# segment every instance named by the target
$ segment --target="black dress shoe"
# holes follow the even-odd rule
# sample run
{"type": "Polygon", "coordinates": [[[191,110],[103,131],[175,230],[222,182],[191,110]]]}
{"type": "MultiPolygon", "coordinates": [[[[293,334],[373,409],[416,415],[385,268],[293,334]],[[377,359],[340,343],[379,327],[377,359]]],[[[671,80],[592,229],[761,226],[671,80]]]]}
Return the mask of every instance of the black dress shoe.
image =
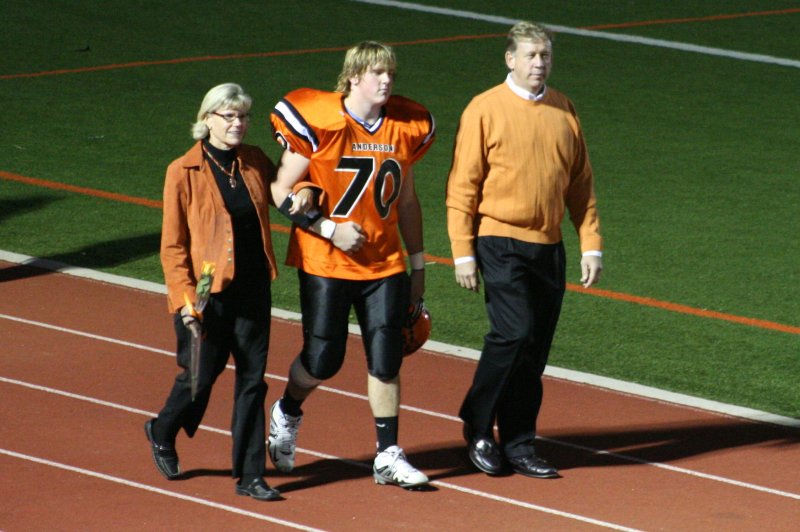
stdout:
{"type": "Polygon", "coordinates": [[[491,438],[475,438],[468,444],[468,454],[471,461],[478,469],[490,475],[497,475],[503,472],[503,461],[502,456],[496,443],[491,438]]]}
{"type": "Polygon", "coordinates": [[[173,479],[180,475],[180,469],[178,456],[174,446],[158,444],[153,438],[152,429],[155,419],[151,419],[146,422],[144,427],[147,438],[150,443],[152,455],[155,465],[158,470],[163,476],[169,480],[173,479]]]}
{"type": "Polygon", "coordinates": [[[557,478],[560,476],[556,468],[555,468],[546,461],[534,455],[511,457],[506,457],[514,472],[530,477],[546,479],[549,478],[557,478]]]}
{"type": "Polygon", "coordinates": [[[468,444],[468,455],[470,460],[479,470],[490,475],[497,475],[503,472],[504,469],[503,458],[499,448],[492,438],[488,437],[475,437],[472,432],[469,426],[465,424],[463,431],[464,437],[468,444]]]}
{"type": "Polygon", "coordinates": [[[261,478],[254,478],[247,486],[243,486],[237,483],[236,490],[236,494],[251,497],[258,500],[264,501],[277,500],[282,498],[280,492],[277,490],[269,487],[265,481],[261,478]]]}

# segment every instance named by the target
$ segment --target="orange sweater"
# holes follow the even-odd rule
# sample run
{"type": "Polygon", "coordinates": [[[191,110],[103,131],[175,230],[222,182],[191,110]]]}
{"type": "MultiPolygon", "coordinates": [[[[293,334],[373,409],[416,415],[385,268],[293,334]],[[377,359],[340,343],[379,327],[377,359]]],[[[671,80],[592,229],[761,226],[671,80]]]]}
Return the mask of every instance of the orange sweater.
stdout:
{"type": "MultiPolygon", "coordinates": [[[[204,159],[199,140],[186,154],[172,162],[167,169],[164,190],[162,235],[160,255],[168,294],[168,310],[173,313],[184,306],[184,292],[194,304],[196,284],[201,272],[203,260],[215,262],[216,270],[211,292],[219,293],[233,280],[235,270],[232,225],[232,221],[210,167],[204,159]]],[[[271,278],[277,277],[277,267],[272,245],[269,218],[269,204],[271,200],[269,184],[274,175],[275,167],[259,147],[240,144],[237,148],[238,166],[256,209],[260,224],[264,249],[271,278]]]]}
{"type": "Polygon", "coordinates": [[[603,250],[593,182],[593,176],[580,124],[571,101],[563,94],[549,87],[540,101],[525,100],[503,83],[475,97],[463,112],[457,135],[452,166],[448,179],[446,200],[449,235],[454,259],[474,255],[474,237],[479,236],[503,236],[534,243],[550,244],[562,241],[561,225],[566,207],[580,238],[582,251],[603,250]]]}

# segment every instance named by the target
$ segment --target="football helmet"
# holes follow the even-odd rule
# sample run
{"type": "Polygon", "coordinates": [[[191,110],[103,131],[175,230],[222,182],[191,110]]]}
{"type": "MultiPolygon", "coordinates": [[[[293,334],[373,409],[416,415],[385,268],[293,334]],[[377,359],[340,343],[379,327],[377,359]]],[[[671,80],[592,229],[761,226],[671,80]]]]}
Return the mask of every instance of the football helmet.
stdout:
{"type": "Polygon", "coordinates": [[[406,323],[402,329],[403,335],[403,352],[404,356],[410,355],[420,349],[425,342],[429,339],[432,325],[430,313],[424,304],[423,300],[419,299],[416,303],[410,305],[406,323]]]}

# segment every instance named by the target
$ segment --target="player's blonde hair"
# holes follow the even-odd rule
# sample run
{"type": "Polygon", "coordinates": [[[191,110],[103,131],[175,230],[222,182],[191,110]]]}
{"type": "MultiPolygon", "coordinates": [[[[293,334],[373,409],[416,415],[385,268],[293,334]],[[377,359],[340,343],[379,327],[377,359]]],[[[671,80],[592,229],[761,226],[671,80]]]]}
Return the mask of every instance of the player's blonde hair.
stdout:
{"type": "Polygon", "coordinates": [[[211,88],[204,97],[197,115],[197,120],[192,127],[192,137],[196,140],[206,139],[209,135],[209,127],[204,123],[209,114],[220,109],[230,109],[235,110],[242,114],[246,114],[250,110],[252,103],[252,98],[244,92],[243,88],[239,85],[234,83],[224,83],[211,88]]]}
{"type": "Polygon", "coordinates": [[[529,41],[533,42],[544,41],[552,44],[554,37],[553,33],[545,27],[539,24],[527,21],[520,21],[511,28],[507,36],[506,51],[513,54],[516,51],[518,43],[522,41],[529,41]]]}
{"type": "Polygon", "coordinates": [[[346,53],[341,73],[339,75],[335,91],[348,95],[350,91],[350,80],[351,78],[360,76],[373,67],[384,67],[391,71],[396,70],[397,63],[395,54],[391,47],[375,41],[364,41],[348,49],[346,53]]]}

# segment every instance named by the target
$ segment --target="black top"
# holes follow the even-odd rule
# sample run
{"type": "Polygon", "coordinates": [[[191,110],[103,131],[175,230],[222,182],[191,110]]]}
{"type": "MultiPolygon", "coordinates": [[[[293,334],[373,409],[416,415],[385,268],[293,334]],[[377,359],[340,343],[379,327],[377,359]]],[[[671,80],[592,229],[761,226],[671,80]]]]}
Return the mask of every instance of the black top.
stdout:
{"type": "MultiPolygon", "coordinates": [[[[245,276],[263,275],[268,277],[267,262],[261,232],[260,225],[255,207],[237,163],[234,174],[236,186],[231,186],[229,176],[212,161],[206,153],[205,157],[212,170],[226,207],[232,218],[235,268],[235,276],[238,280],[245,276]]],[[[204,148],[228,173],[236,160],[237,154],[236,149],[222,150],[211,145],[206,139],[202,141],[204,148]]]]}

